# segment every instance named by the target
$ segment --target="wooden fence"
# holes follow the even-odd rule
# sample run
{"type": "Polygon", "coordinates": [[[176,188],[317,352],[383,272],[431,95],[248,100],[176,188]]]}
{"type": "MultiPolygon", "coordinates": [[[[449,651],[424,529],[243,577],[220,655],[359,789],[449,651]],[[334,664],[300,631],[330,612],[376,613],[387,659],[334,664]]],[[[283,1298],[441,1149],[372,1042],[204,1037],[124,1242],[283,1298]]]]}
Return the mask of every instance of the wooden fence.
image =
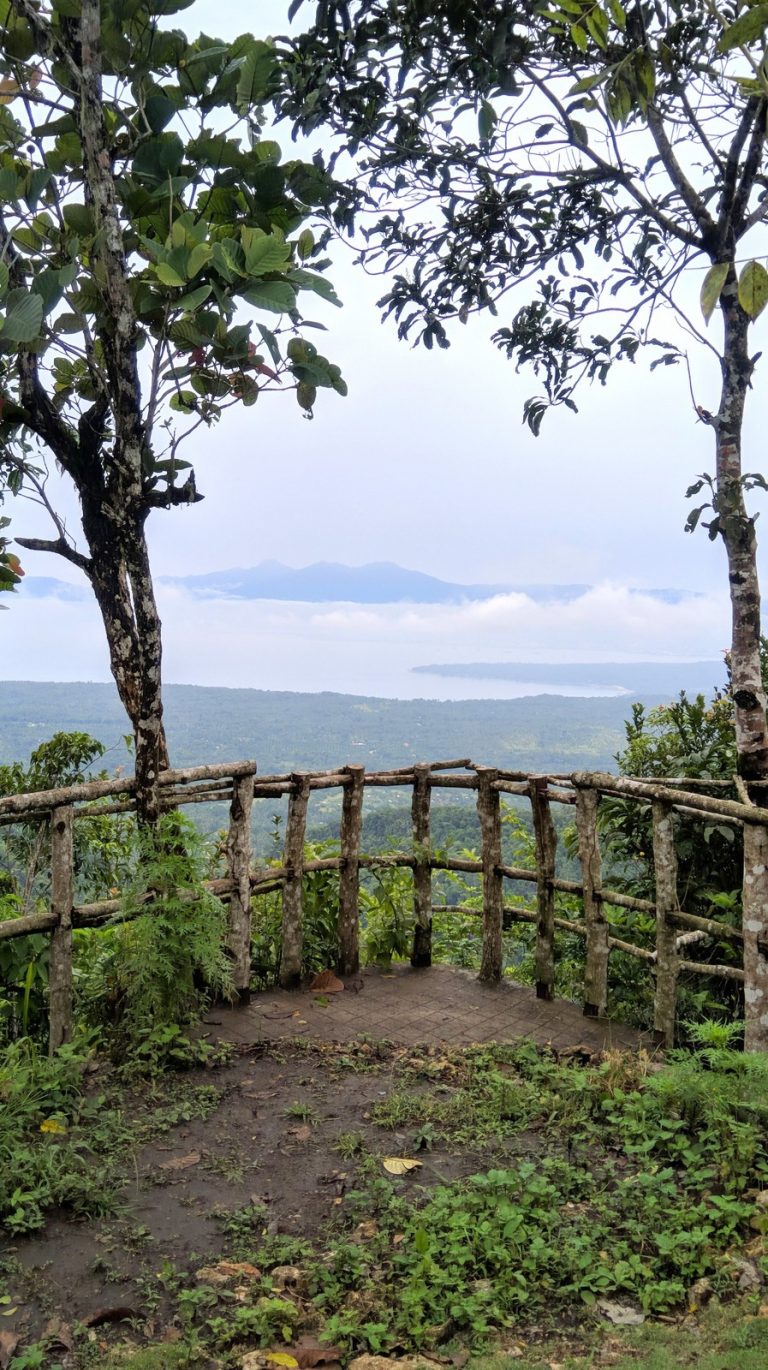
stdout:
{"type": "MultiPolygon", "coordinates": [[[[229,946],[236,988],[242,1001],[249,993],[251,911],[254,897],[282,890],[282,953],[279,982],[288,989],[300,985],[302,963],[302,883],[305,873],[338,870],[337,973],[355,976],[360,965],[358,906],[361,870],[404,867],[413,872],[412,966],[425,967],[431,964],[433,912],[449,907],[433,904],[432,872],[448,870],[482,877],[482,910],[463,909],[482,920],[481,980],[498,981],[503,973],[502,930],[516,921],[535,925],[535,986],[538,997],[552,1000],[555,990],[555,932],[560,929],[584,939],[583,1013],[596,1017],[606,1014],[611,951],[617,949],[645,962],[654,979],[654,1028],[661,1042],[674,1041],[678,977],[686,971],[744,982],[744,969],[685,959],[686,945],[707,937],[744,945],[742,929],[679,908],[674,818],[677,812],[719,824],[768,826],[768,810],[752,803],[742,785],[738,801],[699,792],[695,782],[637,780],[600,773],[534,774],[476,766],[465,759],[412,765],[398,770],[367,772],[360,764],[329,771],[260,776],[252,761],[166,771],[160,778],[163,808],[215,802],[230,804],[225,877],[207,882],[208,888],[229,905],[229,946]],[[655,902],[604,887],[597,812],[603,796],[624,799],[651,808],[656,890],[655,902]],[[361,851],[364,789],[404,786],[412,791],[412,842],[410,851],[368,856],[361,851]],[[480,860],[437,856],[431,842],[430,807],[434,790],[474,791],[481,834],[480,860]],[[251,826],[253,798],[289,798],[282,863],[253,868],[251,826]],[[339,855],[306,860],[305,838],[310,795],[333,788],[342,790],[339,855]],[[501,799],[513,795],[530,801],[536,854],[535,870],[503,863],[501,799]],[[573,807],[581,875],[577,882],[556,875],[557,836],[551,806],[573,807]],[[608,905],[638,911],[655,918],[654,950],[614,937],[605,913],[608,905]],[[528,882],[536,886],[536,911],[505,898],[505,882],[528,882]],[[581,915],[564,918],[555,912],[558,892],[578,897],[581,915]]],[[[0,922],[0,940],[43,931],[50,932],[50,1049],[69,1039],[73,1016],[72,929],[93,927],[147,910],[152,899],[127,912],[118,898],[78,905],[74,904],[73,824],[84,816],[131,812],[134,780],[130,778],[88,782],[58,790],[0,797],[0,825],[48,821],[51,835],[51,893],[49,909],[0,922]]]]}

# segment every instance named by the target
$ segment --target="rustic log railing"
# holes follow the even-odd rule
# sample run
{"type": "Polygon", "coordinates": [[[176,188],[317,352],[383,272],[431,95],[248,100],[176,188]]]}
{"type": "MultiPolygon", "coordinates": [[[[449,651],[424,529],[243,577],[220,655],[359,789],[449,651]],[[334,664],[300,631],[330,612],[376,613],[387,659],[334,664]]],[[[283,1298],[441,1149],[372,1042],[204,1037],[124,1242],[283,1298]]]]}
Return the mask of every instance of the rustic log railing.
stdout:
{"type": "MultiPolygon", "coordinates": [[[[611,951],[618,950],[644,961],[654,977],[654,1027],[661,1043],[674,1042],[679,976],[686,972],[745,981],[744,968],[685,959],[687,943],[709,937],[745,945],[741,928],[680,909],[673,819],[676,813],[726,824],[768,826],[768,809],[752,802],[741,785],[735,784],[739,801],[699,792],[695,782],[633,779],[604,773],[536,774],[490,768],[459,759],[373,773],[356,764],[330,771],[258,776],[255,761],[165,771],[159,779],[163,809],[202,803],[229,802],[226,875],[205,885],[229,905],[229,940],[235,989],[243,1002],[249,994],[251,913],[254,899],[269,892],[282,891],[282,949],[279,982],[288,989],[301,983],[303,879],[310,872],[338,870],[337,972],[350,977],[359,971],[359,898],[361,870],[403,867],[413,871],[413,933],[411,965],[424,968],[432,963],[432,914],[452,908],[482,919],[481,979],[495,983],[504,974],[503,930],[516,922],[535,926],[535,991],[542,1000],[555,997],[556,933],[561,930],[582,938],[585,945],[583,1005],[586,1016],[604,1016],[607,1007],[611,951]],[[651,808],[656,887],[655,902],[603,886],[598,813],[602,797],[620,798],[651,808]],[[361,852],[365,788],[406,787],[412,789],[412,850],[373,855],[361,852]],[[437,855],[431,843],[431,796],[435,789],[474,791],[481,837],[480,860],[437,855]],[[339,855],[307,860],[304,846],[311,793],[335,788],[342,791],[339,855]],[[282,863],[253,867],[251,819],[254,799],[289,798],[282,863]],[[535,870],[503,863],[501,799],[505,794],[530,801],[536,858],[535,870]],[[573,806],[582,880],[565,880],[556,875],[557,836],[551,805],[573,806]],[[443,870],[480,876],[483,908],[433,904],[432,875],[443,870]],[[655,950],[614,937],[605,910],[612,906],[654,915],[656,928],[655,950]],[[536,910],[505,899],[505,882],[528,882],[536,885],[536,910]],[[561,917],[556,911],[559,892],[581,900],[581,917],[561,917]]],[[[49,1036],[51,1051],[70,1037],[73,1017],[72,930],[97,926],[151,911],[151,893],[127,911],[117,897],[79,905],[74,903],[73,824],[83,816],[132,812],[134,783],[131,777],[87,782],[56,790],[0,797],[0,825],[48,821],[51,835],[51,892],[49,909],[0,922],[0,940],[50,931],[49,1036]]],[[[768,1025],[756,1014],[749,1033],[750,999],[747,993],[748,1045],[768,1050],[768,1025]]],[[[751,927],[762,963],[768,950],[751,927]]],[[[745,878],[745,910],[749,904],[749,873],[745,878]]]]}

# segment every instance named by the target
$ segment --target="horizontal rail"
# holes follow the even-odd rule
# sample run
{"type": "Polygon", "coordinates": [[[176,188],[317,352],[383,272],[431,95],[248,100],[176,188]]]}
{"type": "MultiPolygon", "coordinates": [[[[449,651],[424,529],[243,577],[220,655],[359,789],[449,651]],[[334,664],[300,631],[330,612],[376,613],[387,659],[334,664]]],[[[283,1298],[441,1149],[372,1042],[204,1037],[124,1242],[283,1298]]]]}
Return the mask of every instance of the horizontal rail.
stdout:
{"type": "MultiPolygon", "coordinates": [[[[688,946],[699,940],[744,945],[745,933],[732,924],[679,908],[672,814],[733,827],[768,826],[768,808],[748,800],[759,788],[729,779],[636,778],[596,772],[538,774],[478,765],[462,758],[366,772],[362,764],[260,775],[253,760],[165,770],[159,777],[159,809],[214,803],[229,804],[225,876],[205,882],[205,888],[229,905],[229,942],[238,993],[247,997],[250,975],[251,901],[261,896],[280,894],[283,908],[281,984],[297,984],[302,966],[303,877],[326,873],[339,874],[338,973],[353,973],[358,964],[360,879],[367,873],[404,869],[413,872],[413,966],[431,964],[432,914],[452,910],[470,915],[481,923],[483,979],[498,980],[503,972],[502,929],[525,923],[533,929],[536,995],[550,999],[555,992],[558,933],[577,936],[584,942],[585,1012],[598,1016],[607,1012],[609,953],[627,954],[642,960],[654,976],[654,1023],[666,1042],[674,1040],[677,979],[682,973],[744,982],[742,968],[683,958],[688,946]],[[601,797],[641,805],[652,829],[656,880],[655,900],[604,886],[597,805],[601,797]],[[411,790],[411,851],[361,852],[364,789],[411,790]],[[430,796],[451,790],[474,796],[481,835],[479,855],[436,855],[431,847],[430,796]],[[288,800],[284,854],[278,863],[256,867],[252,863],[251,812],[254,799],[288,800]],[[305,842],[308,802],[312,793],[340,792],[339,853],[310,857],[305,842]],[[503,862],[502,798],[529,802],[535,846],[535,868],[503,862]],[[557,830],[550,813],[552,804],[574,808],[581,880],[556,875],[557,830]],[[479,906],[434,904],[432,876],[444,872],[477,877],[479,906]],[[613,907],[647,915],[655,929],[655,946],[641,946],[614,934],[622,929],[610,918],[613,907]],[[530,906],[505,899],[504,881],[531,885],[530,906]],[[578,902],[577,913],[563,907],[562,894],[578,902]],[[730,787],[738,798],[722,797],[730,787]]],[[[59,1008],[51,1002],[51,1043],[65,1040],[72,1014],[61,997],[71,993],[71,927],[88,929],[151,913],[154,894],[137,895],[128,908],[125,895],[73,906],[72,821],[134,812],[135,778],[126,776],[0,799],[0,826],[49,823],[57,873],[51,907],[0,922],[0,941],[36,933],[50,934],[59,1008]]],[[[181,899],[195,899],[195,891],[181,891],[181,899]]],[[[758,932],[758,950],[768,953],[758,932]]],[[[754,924],[745,923],[754,943],[754,924]]]]}

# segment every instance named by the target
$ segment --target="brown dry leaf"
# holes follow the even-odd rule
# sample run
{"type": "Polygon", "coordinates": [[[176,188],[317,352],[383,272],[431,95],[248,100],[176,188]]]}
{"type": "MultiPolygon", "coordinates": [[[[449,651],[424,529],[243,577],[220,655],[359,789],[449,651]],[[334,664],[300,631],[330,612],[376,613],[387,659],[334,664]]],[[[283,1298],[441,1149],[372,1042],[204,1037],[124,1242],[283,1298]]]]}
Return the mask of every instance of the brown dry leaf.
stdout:
{"type": "Polygon", "coordinates": [[[325,970],[314,975],[309,984],[310,991],[321,991],[325,993],[336,993],[343,992],[345,987],[342,981],[330,970],[325,970]]]}
{"type": "Polygon", "coordinates": [[[6,1370],[20,1342],[20,1335],[16,1333],[8,1331],[0,1331],[0,1370],[6,1370]]]}
{"type": "Polygon", "coordinates": [[[378,1223],[374,1220],[367,1220],[362,1222],[356,1227],[353,1240],[357,1241],[368,1240],[372,1239],[378,1232],[378,1223]]]}
{"type": "Polygon", "coordinates": [[[341,1348],[337,1346],[323,1346],[313,1337],[309,1335],[304,1335],[293,1345],[286,1348],[287,1353],[293,1357],[300,1370],[310,1370],[319,1365],[325,1365],[339,1360],[343,1353],[341,1348]]]}
{"type": "Polygon", "coordinates": [[[312,1133],[311,1125],[303,1124],[288,1129],[288,1134],[300,1142],[305,1142],[311,1137],[312,1133]]]}
{"type": "Polygon", "coordinates": [[[198,1164],[201,1160],[201,1156],[199,1152],[192,1152],[184,1156],[172,1158],[159,1164],[158,1169],[165,1171],[174,1172],[184,1170],[198,1164]]]}
{"type": "Polygon", "coordinates": [[[385,1170],[389,1173],[398,1176],[403,1175],[413,1170],[422,1166],[422,1162],[411,1158],[389,1157],[384,1159],[382,1163],[385,1170]]]}
{"type": "Polygon", "coordinates": [[[261,1275],[260,1270],[249,1262],[239,1262],[221,1261],[213,1266],[200,1268],[196,1273],[197,1280],[201,1282],[215,1285],[224,1284],[235,1277],[243,1277],[252,1281],[259,1279],[261,1275]]]}

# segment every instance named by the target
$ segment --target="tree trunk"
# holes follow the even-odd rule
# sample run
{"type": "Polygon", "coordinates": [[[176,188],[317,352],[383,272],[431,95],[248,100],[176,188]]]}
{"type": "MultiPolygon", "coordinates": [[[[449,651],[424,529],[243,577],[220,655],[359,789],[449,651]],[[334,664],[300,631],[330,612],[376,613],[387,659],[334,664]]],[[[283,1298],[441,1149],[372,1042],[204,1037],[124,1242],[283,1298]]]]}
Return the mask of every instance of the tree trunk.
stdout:
{"type": "Polygon", "coordinates": [[[83,524],[92,554],[89,574],[102,617],[109,647],[112,674],[133,729],[135,745],[136,801],[140,822],[153,824],[159,815],[158,774],[170,764],[163,722],[161,622],[155,598],[142,519],[126,517],[119,525],[104,514],[103,508],[87,508],[88,498],[83,499],[83,524]]]}
{"type": "Polygon", "coordinates": [[[766,720],[766,696],[762,681],[760,654],[761,620],[754,519],[747,514],[742,483],[741,446],[744,407],[753,367],[748,351],[748,318],[738,303],[736,274],[732,269],[721,299],[724,328],[721,405],[714,423],[716,435],[716,502],[719,530],[726,548],[732,617],[732,634],[730,658],[739,772],[746,780],[764,778],[768,773],[768,726],[766,720]]]}
{"type": "MultiPolygon", "coordinates": [[[[716,513],[727,556],[732,618],[730,664],[739,774],[747,781],[768,776],[768,728],[760,659],[761,613],[754,520],[746,511],[742,480],[741,447],[744,407],[753,367],[748,350],[749,319],[738,303],[736,272],[732,267],[721,297],[724,332],[721,403],[714,421],[717,451],[716,513]]],[[[762,828],[744,825],[744,869],[742,914],[744,937],[745,1007],[745,1047],[750,1050],[768,1050],[768,964],[761,948],[768,942],[768,835],[762,828]]]]}

